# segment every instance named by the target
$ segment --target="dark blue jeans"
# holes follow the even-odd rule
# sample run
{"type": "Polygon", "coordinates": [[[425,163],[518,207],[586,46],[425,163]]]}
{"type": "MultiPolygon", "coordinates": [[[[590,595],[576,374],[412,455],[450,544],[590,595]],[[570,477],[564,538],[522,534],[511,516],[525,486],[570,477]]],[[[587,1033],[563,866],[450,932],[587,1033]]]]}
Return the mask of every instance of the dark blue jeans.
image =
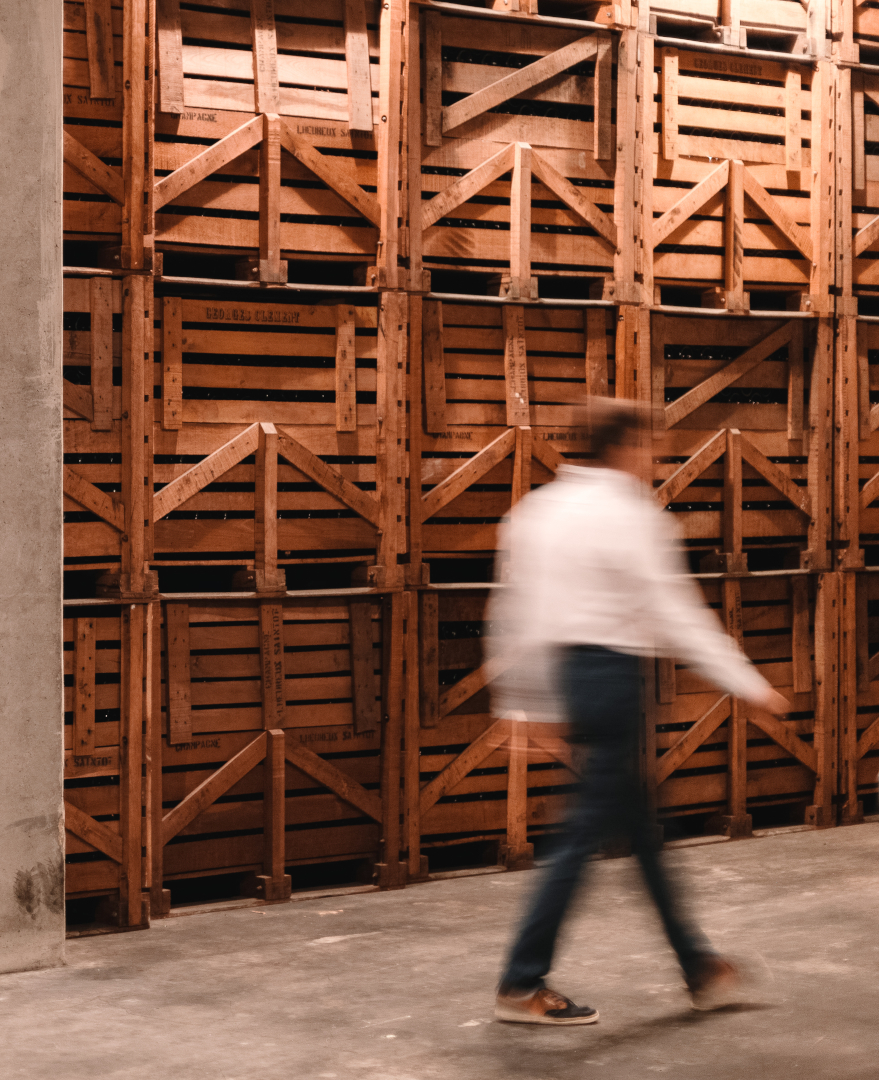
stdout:
{"type": "Polygon", "coordinates": [[[686,975],[691,973],[704,955],[714,953],[704,935],[681,913],[675,892],[658,850],[653,816],[639,784],[637,770],[638,731],[641,713],[640,688],[640,660],[636,657],[592,646],[565,647],[561,670],[563,697],[574,740],[587,745],[585,769],[558,847],[538,883],[501,980],[501,989],[526,991],[541,988],[550,969],[559,929],[589,859],[606,841],[629,838],[650,893],[686,975]]]}

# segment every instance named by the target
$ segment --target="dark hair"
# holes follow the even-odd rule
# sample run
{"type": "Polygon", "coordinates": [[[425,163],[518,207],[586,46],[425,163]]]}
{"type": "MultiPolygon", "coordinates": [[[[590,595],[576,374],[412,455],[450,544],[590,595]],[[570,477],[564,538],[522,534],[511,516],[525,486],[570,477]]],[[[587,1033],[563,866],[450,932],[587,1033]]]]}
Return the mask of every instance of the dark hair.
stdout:
{"type": "Polygon", "coordinates": [[[636,444],[641,434],[649,430],[649,411],[637,401],[600,397],[593,397],[583,407],[583,418],[590,450],[599,462],[604,462],[612,449],[636,444]]]}

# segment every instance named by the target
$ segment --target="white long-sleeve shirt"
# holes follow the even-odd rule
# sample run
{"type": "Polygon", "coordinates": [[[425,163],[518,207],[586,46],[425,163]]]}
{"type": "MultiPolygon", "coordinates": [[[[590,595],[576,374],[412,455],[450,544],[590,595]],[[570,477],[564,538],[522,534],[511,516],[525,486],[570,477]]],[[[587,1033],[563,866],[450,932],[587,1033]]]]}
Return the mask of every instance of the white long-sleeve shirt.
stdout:
{"type": "Polygon", "coordinates": [[[509,583],[492,591],[487,616],[492,624],[486,653],[508,667],[493,685],[494,712],[524,711],[530,719],[557,717],[552,664],[559,644],[592,644],[628,654],[676,657],[728,693],[748,699],[760,696],[769,685],[726,633],[686,571],[673,522],[652,501],[649,490],[627,473],[604,468],[561,466],[554,481],[526,495],[503,525],[498,548],[510,550],[509,583]]]}

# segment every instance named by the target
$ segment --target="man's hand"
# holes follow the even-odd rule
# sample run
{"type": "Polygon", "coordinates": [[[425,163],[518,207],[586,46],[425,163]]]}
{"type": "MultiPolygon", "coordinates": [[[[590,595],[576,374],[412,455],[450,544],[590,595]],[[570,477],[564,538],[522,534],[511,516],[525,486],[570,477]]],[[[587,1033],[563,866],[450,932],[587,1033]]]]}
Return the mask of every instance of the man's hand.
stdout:
{"type": "Polygon", "coordinates": [[[791,706],[789,701],[772,687],[768,687],[761,696],[752,699],[751,703],[757,707],[766,711],[778,717],[784,717],[789,713],[791,706]]]}

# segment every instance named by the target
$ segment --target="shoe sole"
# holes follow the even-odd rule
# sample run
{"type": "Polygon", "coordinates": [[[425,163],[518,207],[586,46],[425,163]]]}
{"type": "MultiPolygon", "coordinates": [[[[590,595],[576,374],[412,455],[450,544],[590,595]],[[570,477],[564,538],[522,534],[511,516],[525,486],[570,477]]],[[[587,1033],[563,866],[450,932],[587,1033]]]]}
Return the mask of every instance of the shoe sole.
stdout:
{"type": "Polygon", "coordinates": [[[708,1012],[731,1006],[745,1004],[748,995],[740,985],[726,988],[721,988],[693,998],[691,1005],[694,1010],[708,1012]]]}
{"type": "Polygon", "coordinates": [[[514,1010],[497,1007],[495,1011],[496,1019],[506,1022],[557,1026],[585,1025],[597,1022],[599,1018],[598,1011],[586,1017],[564,1018],[542,1017],[535,1014],[529,1014],[514,1010]]]}

